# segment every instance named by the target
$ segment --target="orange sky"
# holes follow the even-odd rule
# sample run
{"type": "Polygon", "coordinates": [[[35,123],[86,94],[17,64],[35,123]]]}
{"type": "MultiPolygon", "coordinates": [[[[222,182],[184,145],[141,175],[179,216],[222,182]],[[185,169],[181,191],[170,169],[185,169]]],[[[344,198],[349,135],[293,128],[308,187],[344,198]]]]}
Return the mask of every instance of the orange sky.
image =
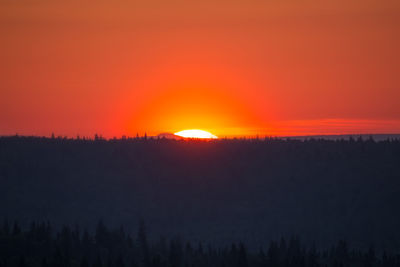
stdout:
{"type": "Polygon", "coordinates": [[[63,0],[0,0],[0,135],[16,134],[35,135],[91,135],[99,133],[107,137],[148,133],[172,132],[192,128],[208,130],[219,136],[246,135],[282,135],[372,133],[400,133],[400,0],[306,0],[302,1],[280,0],[209,0],[195,1],[177,0],[115,1],[63,0]]]}

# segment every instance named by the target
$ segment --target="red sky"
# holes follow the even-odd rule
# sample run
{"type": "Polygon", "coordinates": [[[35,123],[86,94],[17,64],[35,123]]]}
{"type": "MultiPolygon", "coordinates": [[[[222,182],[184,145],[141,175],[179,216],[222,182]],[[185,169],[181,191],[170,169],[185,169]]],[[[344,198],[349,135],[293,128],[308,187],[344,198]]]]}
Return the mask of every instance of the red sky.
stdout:
{"type": "Polygon", "coordinates": [[[155,134],[193,128],[208,130],[219,136],[246,135],[280,135],[386,133],[400,133],[400,0],[337,0],[333,1],[249,0],[191,1],[177,0],[115,1],[63,0],[0,0],[0,135],[16,134],[35,135],[91,135],[99,133],[107,137],[148,133],[155,134]]]}

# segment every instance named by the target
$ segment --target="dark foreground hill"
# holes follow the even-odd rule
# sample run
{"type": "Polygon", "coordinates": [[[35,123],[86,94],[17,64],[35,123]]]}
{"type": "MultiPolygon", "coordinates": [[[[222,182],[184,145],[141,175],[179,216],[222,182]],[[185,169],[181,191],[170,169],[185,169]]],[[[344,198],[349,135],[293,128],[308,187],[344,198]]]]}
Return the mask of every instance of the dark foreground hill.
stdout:
{"type": "Polygon", "coordinates": [[[374,244],[377,249],[400,250],[400,141],[346,140],[308,140],[304,141],[271,139],[265,140],[221,140],[206,142],[202,141],[125,139],[121,140],[77,140],[17,137],[2,137],[0,143],[0,216],[10,221],[17,220],[26,227],[31,220],[40,221],[50,220],[55,226],[79,224],[93,229],[100,218],[113,228],[123,224],[128,232],[136,230],[139,219],[145,220],[154,240],[163,235],[170,237],[178,235],[187,240],[196,242],[202,240],[221,245],[240,240],[254,248],[265,245],[266,240],[278,240],[282,236],[297,235],[306,243],[324,247],[343,239],[348,241],[349,246],[364,249],[374,244]]]}

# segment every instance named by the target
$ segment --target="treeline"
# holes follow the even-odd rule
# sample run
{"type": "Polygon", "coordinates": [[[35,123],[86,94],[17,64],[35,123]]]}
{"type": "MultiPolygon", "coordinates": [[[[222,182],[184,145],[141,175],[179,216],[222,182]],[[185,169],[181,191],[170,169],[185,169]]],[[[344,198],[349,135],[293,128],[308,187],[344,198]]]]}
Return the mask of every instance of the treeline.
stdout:
{"type": "Polygon", "coordinates": [[[193,244],[179,238],[167,239],[162,237],[156,242],[149,242],[144,222],[139,223],[139,228],[136,234],[132,236],[126,232],[122,226],[116,229],[110,229],[100,220],[93,233],[78,226],[73,227],[63,226],[61,230],[57,231],[48,223],[31,223],[28,229],[22,230],[17,221],[11,225],[6,220],[0,230],[0,267],[52,266],[63,267],[75,266],[86,267],[122,267],[126,266],[147,267],[253,267],[303,267],[332,266],[371,267],[375,266],[390,267],[400,266],[400,254],[376,253],[373,247],[365,251],[350,249],[345,241],[339,241],[329,249],[321,250],[311,247],[304,246],[297,237],[292,237],[287,240],[281,238],[279,242],[271,241],[256,252],[247,249],[244,243],[234,243],[229,246],[221,247],[203,243],[193,244]]]}

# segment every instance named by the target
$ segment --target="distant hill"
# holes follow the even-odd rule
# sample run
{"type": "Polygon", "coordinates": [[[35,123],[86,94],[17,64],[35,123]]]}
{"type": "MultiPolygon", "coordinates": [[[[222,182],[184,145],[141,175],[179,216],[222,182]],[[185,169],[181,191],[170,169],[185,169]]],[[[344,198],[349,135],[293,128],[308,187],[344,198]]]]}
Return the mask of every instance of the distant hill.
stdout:
{"type": "Polygon", "coordinates": [[[170,139],[179,140],[183,139],[183,138],[172,133],[161,133],[159,134],[155,137],[160,138],[170,139]]]}
{"type": "Polygon", "coordinates": [[[400,141],[389,140],[377,142],[372,139],[328,140],[286,140],[276,138],[257,140],[218,140],[214,141],[158,139],[88,140],[24,137],[1,137],[0,145],[0,219],[18,220],[27,226],[31,220],[49,220],[57,226],[77,223],[93,228],[101,217],[109,225],[117,227],[122,224],[129,230],[136,231],[139,219],[145,220],[153,239],[163,234],[169,237],[177,235],[192,241],[205,240],[218,244],[241,240],[256,250],[268,240],[296,234],[304,241],[322,246],[344,239],[348,241],[350,246],[366,248],[373,244],[378,248],[400,250],[400,193],[400,141]]]}

